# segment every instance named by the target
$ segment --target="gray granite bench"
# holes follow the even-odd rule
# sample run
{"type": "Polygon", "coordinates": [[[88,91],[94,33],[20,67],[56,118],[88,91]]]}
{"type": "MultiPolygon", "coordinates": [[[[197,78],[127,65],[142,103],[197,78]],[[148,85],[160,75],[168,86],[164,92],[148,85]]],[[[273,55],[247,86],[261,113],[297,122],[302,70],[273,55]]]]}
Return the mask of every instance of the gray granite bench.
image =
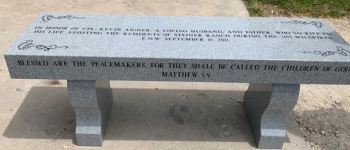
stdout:
{"type": "Polygon", "coordinates": [[[245,18],[223,17],[177,17],[155,16],[132,16],[41,13],[5,54],[6,60],[11,77],[17,79],[67,79],[70,101],[75,110],[76,116],[76,136],[78,145],[99,146],[102,142],[113,100],[109,80],[169,81],[196,82],[227,82],[250,83],[248,90],[245,92],[243,104],[258,148],[282,148],[286,136],[285,127],[285,118],[295,105],[298,98],[300,84],[350,84],[350,45],[322,19],[281,18],[245,18]]]}

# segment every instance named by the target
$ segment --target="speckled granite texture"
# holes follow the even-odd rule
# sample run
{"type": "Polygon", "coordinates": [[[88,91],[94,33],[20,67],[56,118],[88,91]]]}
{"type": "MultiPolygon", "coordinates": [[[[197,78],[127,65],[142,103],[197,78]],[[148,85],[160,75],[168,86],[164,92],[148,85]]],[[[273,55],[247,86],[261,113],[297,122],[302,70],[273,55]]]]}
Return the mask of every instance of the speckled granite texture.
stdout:
{"type": "Polygon", "coordinates": [[[103,141],[103,136],[106,130],[107,124],[113,101],[112,91],[110,87],[109,81],[90,81],[68,80],[67,83],[70,100],[71,104],[75,111],[76,117],[76,137],[78,145],[91,146],[101,146],[103,141]]]}
{"type": "Polygon", "coordinates": [[[248,89],[245,93],[243,102],[246,114],[250,124],[251,128],[253,134],[258,148],[267,149],[281,149],[285,140],[286,135],[285,126],[285,119],[288,113],[293,109],[297,102],[300,88],[300,85],[296,84],[250,84],[248,89]]]}

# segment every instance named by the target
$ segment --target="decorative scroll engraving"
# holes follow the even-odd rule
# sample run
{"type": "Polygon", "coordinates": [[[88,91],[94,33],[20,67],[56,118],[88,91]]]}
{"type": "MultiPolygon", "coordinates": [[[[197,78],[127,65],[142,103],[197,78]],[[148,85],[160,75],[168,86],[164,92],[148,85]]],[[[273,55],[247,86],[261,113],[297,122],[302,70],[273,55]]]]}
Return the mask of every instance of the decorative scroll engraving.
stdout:
{"type": "Polygon", "coordinates": [[[284,23],[299,24],[305,24],[303,25],[308,24],[310,24],[316,26],[318,28],[322,28],[323,24],[321,22],[317,21],[313,21],[309,22],[304,21],[292,20],[294,21],[282,22],[280,23],[284,23]]]}
{"type": "Polygon", "coordinates": [[[17,48],[20,50],[24,50],[29,49],[33,47],[34,47],[38,50],[41,50],[48,51],[52,49],[56,49],[61,48],[67,49],[69,47],[67,46],[62,46],[52,45],[48,46],[42,45],[35,45],[33,44],[33,40],[29,40],[25,41],[25,42],[18,45],[17,48]]]}
{"type": "Polygon", "coordinates": [[[46,16],[42,16],[41,18],[43,22],[47,22],[53,19],[70,19],[68,20],[73,19],[85,19],[85,17],[76,17],[71,15],[61,16],[57,16],[57,17],[50,15],[44,15],[46,16]]]}
{"type": "Polygon", "coordinates": [[[337,50],[331,51],[324,51],[326,52],[316,51],[310,52],[306,51],[302,52],[306,54],[307,53],[313,54],[320,55],[325,57],[337,54],[344,56],[350,56],[350,51],[343,48],[339,46],[336,46],[337,50]]]}

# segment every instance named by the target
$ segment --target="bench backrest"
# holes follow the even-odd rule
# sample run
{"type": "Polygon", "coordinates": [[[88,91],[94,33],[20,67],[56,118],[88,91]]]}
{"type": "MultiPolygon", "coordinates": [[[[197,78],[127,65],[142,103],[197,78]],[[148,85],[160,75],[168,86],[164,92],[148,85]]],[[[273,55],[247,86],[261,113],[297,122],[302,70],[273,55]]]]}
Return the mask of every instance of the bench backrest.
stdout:
{"type": "Polygon", "coordinates": [[[264,18],[218,17],[140,16],[74,14],[41,13],[6,53],[5,57],[12,78],[48,79],[89,80],[138,80],[163,81],[231,82],[264,83],[283,83],[292,84],[307,83],[350,84],[350,45],[322,19],[300,18],[264,18]]]}

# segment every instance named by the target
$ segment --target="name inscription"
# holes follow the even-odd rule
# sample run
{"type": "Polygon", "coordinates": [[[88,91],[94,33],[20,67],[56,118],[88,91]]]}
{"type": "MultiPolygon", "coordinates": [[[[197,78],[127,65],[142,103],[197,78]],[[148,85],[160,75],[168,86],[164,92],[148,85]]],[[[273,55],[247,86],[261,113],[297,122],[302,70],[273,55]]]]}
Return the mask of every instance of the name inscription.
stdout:
{"type": "MultiPolygon", "coordinates": [[[[188,41],[195,42],[228,42],[244,38],[255,39],[284,39],[307,40],[328,40],[334,38],[332,32],[298,31],[278,31],[280,30],[272,31],[250,30],[237,30],[233,28],[232,30],[209,30],[187,29],[158,29],[136,28],[105,27],[73,26],[35,26],[32,32],[36,34],[65,35],[95,36],[110,36],[126,38],[130,38],[135,37],[143,41],[164,41],[173,42],[180,41],[184,42],[188,41]]],[[[317,23],[313,25],[322,26],[321,24],[317,23]]]]}

